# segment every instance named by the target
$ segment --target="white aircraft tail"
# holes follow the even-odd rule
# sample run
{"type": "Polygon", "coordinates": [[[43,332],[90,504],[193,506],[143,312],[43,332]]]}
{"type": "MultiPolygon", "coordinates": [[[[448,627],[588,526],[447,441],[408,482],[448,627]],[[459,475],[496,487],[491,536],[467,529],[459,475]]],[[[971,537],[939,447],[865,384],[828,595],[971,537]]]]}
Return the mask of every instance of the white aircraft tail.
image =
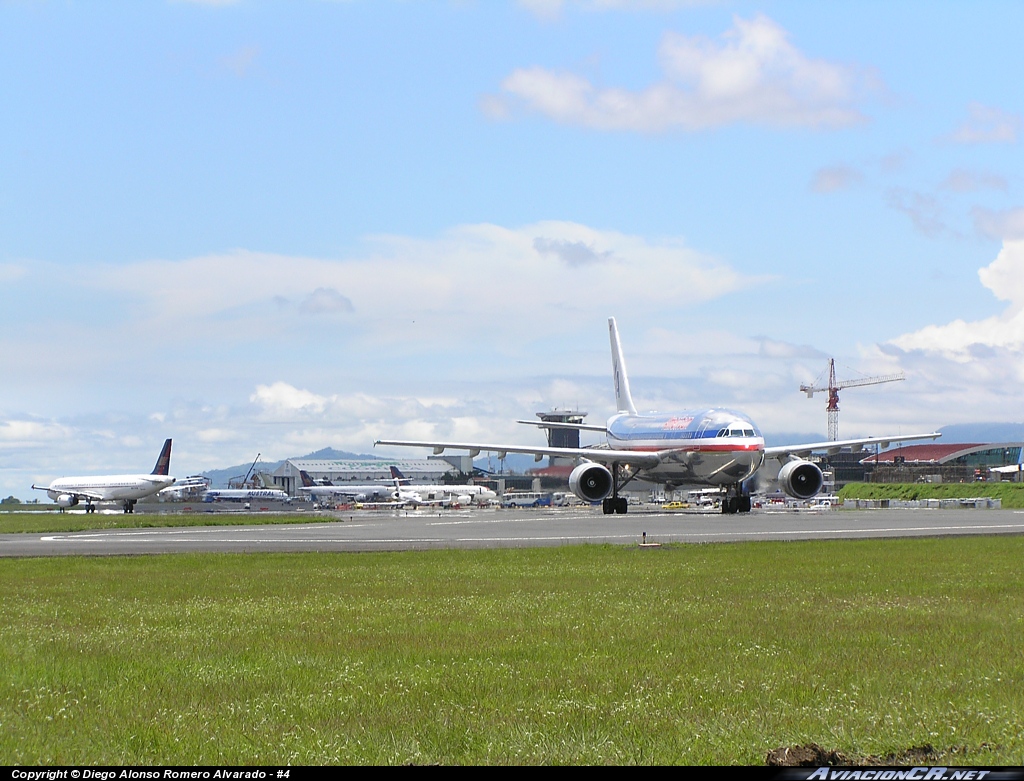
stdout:
{"type": "Polygon", "coordinates": [[[617,410],[621,413],[637,414],[631,395],[626,369],[615,318],[611,317],[609,321],[609,328],[613,368],[613,376],[615,391],[617,410]]]}

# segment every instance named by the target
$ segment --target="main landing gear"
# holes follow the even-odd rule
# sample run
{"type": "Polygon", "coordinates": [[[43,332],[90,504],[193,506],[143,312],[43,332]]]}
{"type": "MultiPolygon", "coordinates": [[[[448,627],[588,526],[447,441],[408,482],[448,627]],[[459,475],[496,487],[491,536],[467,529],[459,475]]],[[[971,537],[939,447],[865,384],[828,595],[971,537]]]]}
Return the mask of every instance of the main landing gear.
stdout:
{"type": "Polygon", "coordinates": [[[602,505],[604,514],[627,514],[628,508],[627,498],[623,497],[608,497],[603,500],[602,505]]]}
{"type": "Polygon", "coordinates": [[[617,462],[612,464],[612,496],[605,498],[602,502],[603,514],[627,514],[628,510],[628,505],[627,498],[618,496],[619,490],[631,481],[636,475],[631,473],[620,485],[620,466],[617,462]]]}
{"type": "Polygon", "coordinates": [[[749,493],[745,492],[741,484],[730,487],[729,491],[722,501],[722,514],[750,513],[751,508],[751,501],[749,493]]]}
{"type": "Polygon", "coordinates": [[[138,500],[126,500],[123,505],[123,510],[125,514],[133,514],[135,505],[138,500]]]}

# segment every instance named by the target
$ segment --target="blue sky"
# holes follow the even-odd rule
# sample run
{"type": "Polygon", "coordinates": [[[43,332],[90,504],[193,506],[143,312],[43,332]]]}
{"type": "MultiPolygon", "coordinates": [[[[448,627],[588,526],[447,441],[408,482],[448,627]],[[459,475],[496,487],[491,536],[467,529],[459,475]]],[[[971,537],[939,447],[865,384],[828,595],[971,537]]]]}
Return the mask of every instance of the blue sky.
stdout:
{"type": "Polygon", "coordinates": [[[597,421],[612,413],[606,318],[618,317],[638,406],[655,409],[724,404],[748,411],[765,431],[825,431],[824,399],[798,393],[835,355],[841,378],[905,370],[908,381],[844,393],[839,431],[848,436],[928,429],[971,421],[1019,421],[1024,344],[1024,217],[1021,7],[1018,3],[712,3],[544,0],[525,2],[239,2],[2,2],[0,8],[0,493],[27,496],[29,483],[67,474],[148,468],[165,436],[175,437],[173,472],[181,475],[254,457],[282,458],[327,446],[367,452],[376,437],[466,437],[530,443],[539,435],[511,422],[551,405],[580,405],[597,421]]]}

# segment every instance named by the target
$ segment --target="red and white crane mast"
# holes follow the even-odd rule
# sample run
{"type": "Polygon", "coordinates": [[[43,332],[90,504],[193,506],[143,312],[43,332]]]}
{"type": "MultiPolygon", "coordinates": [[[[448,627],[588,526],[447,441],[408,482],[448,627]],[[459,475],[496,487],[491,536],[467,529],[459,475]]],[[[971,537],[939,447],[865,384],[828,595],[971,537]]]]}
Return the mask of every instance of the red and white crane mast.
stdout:
{"type": "Polygon", "coordinates": [[[838,441],[839,390],[852,387],[871,385],[904,380],[906,375],[902,372],[886,375],[847,380],[837,382],[835,372],[835,359],[830,359],[828,372],[829,376],[827,385],[801,385],[799,389],[807,394],[807,398],[812,398],[815,392],[828,392],[828,399],[826,407],[828,422],[828,441],[838,441]]]}

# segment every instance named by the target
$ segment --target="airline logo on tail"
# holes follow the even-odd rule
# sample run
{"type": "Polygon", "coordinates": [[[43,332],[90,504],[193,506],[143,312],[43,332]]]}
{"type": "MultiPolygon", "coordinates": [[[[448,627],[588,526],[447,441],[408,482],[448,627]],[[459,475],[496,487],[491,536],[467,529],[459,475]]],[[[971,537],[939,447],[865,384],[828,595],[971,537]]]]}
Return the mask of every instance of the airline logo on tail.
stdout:
{"type": "Polygon", "coordinates": [[[169,470],[171,450],[172,441],[169,437],[165,442],[151,474],[154,475],[165,476],[169,475],[169,470]]]}
{"type": "Polygon", "coordinates": [[[609,318],[609,330],[613,367],[613,376],[617,410],[621,413],[637,414],[631,395],[625,367],[625,361],[619,338],[616,322],[614,318],[609,318]]]}

